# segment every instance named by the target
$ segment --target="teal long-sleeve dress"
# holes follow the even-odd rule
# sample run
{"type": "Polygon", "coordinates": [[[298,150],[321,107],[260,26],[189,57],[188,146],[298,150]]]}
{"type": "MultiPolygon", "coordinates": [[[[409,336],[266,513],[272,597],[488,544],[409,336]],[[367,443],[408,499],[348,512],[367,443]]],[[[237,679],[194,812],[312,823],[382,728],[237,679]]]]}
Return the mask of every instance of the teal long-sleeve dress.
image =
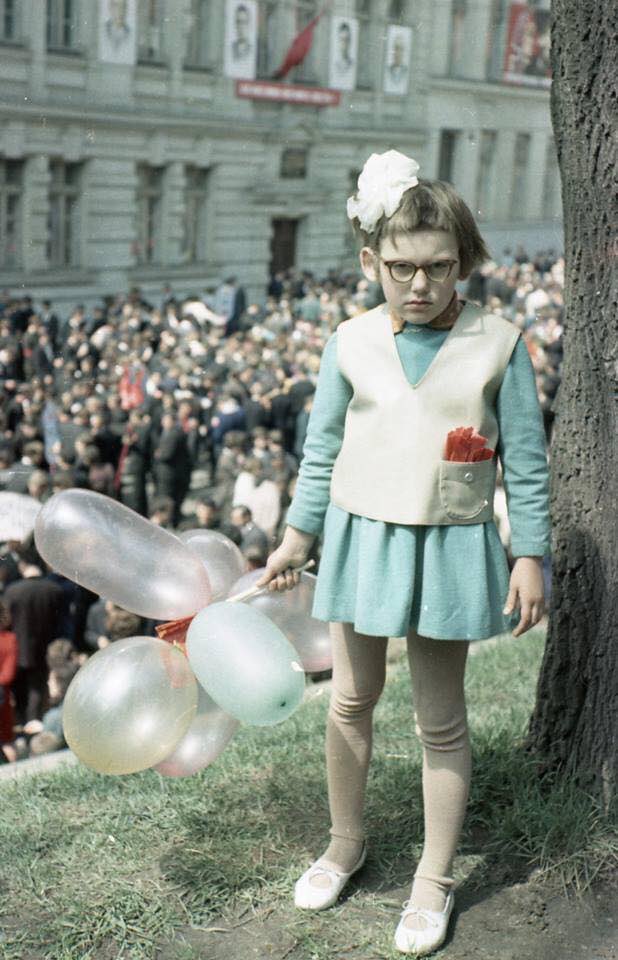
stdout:
{"type": "MultiPolygon", "coordinates": [[[[351,622],[359,633],[378,636],[404,636],[411,627],[428,638],[473,640],[484,639],[513,628],[519,620],[518,611],[507,617],[501,613],[508,593],[509,573],[505,553],[494,521],[468,525],[402,525],[352,514],[330,502],[330,475],[342,442],[347,407],[353,390],[337,366],[336,331],[325,345],[294,497],[285,521],[297,529],[324,537],[312,613],[317,620],[351,622]]],[[[524,341],[518,339],[498,394],[496,408],[500,435],[497,452],[501,463],[509,517],[513,556],[542,556],[550,550],[547,459],[543,426],[532,367],[524,341]]],[[[449,332],[408,324],[394,339],[407,377],[414,384],[422,377],[449,332]]]]}

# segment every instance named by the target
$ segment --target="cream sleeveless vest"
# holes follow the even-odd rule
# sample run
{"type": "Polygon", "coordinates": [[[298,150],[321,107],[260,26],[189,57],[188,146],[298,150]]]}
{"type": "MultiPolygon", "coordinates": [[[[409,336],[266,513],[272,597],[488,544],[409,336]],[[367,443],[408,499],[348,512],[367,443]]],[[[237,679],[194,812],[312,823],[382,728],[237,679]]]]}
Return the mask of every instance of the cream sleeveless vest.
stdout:
{"type": "Polygon", "coordinates": [[[343,442],[333,468],[330,491],[332,503],[351,513],[392,523],[430,525],[481,523],[492,519],[497,458],[471,464],[443,460],[447,434],[453,428],[474,426],[487,440],[487,445],[496,451],[498,436],[495,399],[520,332],[510,322],[467,303],[424,375],[414,386],[407,379],[398,354],[388,309],[385,304],[340,324],[337,329],[338,367],[355,391],[347,409],[343,442]]]}

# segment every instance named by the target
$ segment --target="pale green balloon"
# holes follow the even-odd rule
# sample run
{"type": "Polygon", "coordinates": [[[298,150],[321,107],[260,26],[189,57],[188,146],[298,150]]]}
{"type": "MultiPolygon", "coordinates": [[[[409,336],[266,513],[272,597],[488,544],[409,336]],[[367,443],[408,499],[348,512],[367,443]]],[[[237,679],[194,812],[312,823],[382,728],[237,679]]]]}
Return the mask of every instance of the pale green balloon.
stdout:
{"type": "Polygon", "coordinates": [[[63,706],[63,728],[67,744],[82,762],[98,772],[108,774],[127,774],[153,767],[171,753],[187,731],[195,716],[198,697],[197,683],[187,660],[182,652],[165,641],[151,637],[134,637],[117,641],[92,656],[75,675],[67,691],[63,706]]]}
{"type": "Polygon", "coordinates": [[[286,719],[300,704],[304,692],[305,676],[297,654],[282,632],[268,617],[242,603],[225,601],[212,604],[199,612],[192,621],[187,632],[187,657],[198,681],[221,709],[245,723],[253,725],[274,725],[286,719]]]}

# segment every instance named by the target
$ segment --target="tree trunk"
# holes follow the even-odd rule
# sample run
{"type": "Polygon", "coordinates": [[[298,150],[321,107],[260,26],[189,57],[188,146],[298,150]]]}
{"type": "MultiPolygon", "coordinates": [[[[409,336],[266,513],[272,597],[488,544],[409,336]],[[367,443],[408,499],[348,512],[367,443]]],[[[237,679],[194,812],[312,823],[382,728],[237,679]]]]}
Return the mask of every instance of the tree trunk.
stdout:
{"type": "Polygon", "coordinates": [[[565,234],[565,303],[564,358],[551,451],[551,498],[554,533],[553,560],[553,589],[547,642],[529,734],[529,745],[539,755],[543,770],[560,769],[593,788],[607,802],[614,793],[618,773],[617,714],[618,684],[618,542],[617,425],[618,377],[617,315],[618,216],[615,137],[618,112],[618,21],[616,0],[553,0],[551,111],[562,184],[565,234]]]}

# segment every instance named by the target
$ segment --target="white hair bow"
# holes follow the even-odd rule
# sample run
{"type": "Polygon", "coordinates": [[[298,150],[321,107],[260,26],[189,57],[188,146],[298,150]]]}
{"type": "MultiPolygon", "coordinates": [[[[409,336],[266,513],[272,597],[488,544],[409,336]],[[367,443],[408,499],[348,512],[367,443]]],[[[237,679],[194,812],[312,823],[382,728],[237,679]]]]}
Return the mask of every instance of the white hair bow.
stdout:
{"type": "Polygon", "coordinates": [[[420,168],[416,161],[394,150],[379,154],[374,153],[368,158],[358,179],[357,195],[347,198],[347,214],[349,219],[358,218],[361,228],[368,233],[372,233],[382,215],[392,216],[398,207],[404,192],[418,184],[417,174],[420,168]]]}

